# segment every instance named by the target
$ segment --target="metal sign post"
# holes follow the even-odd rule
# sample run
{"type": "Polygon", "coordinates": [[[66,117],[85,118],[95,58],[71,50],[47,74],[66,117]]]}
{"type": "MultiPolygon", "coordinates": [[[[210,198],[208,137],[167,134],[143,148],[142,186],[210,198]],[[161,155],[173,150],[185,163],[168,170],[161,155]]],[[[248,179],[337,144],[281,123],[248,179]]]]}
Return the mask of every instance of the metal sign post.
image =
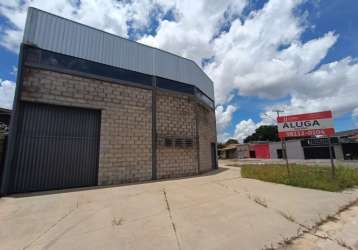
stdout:
{"type": "MultiPolygon", "coordinates": [[[[332,175],[334,179],[336,170],[334,165],[333,154],[330,141],[330,136],[334,134],[335,130],[333,124],[333,116],[331,111],[326,111],[311,113],[293,115],[285,116],[278,116],[281,111],[277,110],[277,117],[278,135],[283,142],[286,138],[293,137],[306,137],[327,136],[329,139],[329,151],[331,160],[332,170],[332,175]]],[[[289,174],[288,164],[287,153],[286,156],[286,164],[289,174]]]]}
{"type": "Polygon", "coordinates": [[[331,138],[332,137],[328,136],[328,142],[329,152],[331,164],[332,172],[332,178],[335,178],[336,176],[336,171],[334,162],[332,149],[331,138]]]}
{"type": "Polygon", "coordinates": [[[285,158],[286,163],[286,167],[288,176],[290,176],[290,173],[288,161],[287,146],[285,139],[283,139],[282,141],[281,139],[282,145],[282,151],[285,158]]]}
{"type": "MultiPolygon", "coordinates": [[[[281,143],[282,157],[284,157],[286,162],[286,167],[288,176],[290,176],[289,164],[288,163],[287,146],[285,139],[286,138],[279,138],[281,139],[281,143]]],[[[281,110],[275,110],[273,111],[277,113],[277,118],[281,117],[280,116],[280,112],[284,112],[281,110]]]]}

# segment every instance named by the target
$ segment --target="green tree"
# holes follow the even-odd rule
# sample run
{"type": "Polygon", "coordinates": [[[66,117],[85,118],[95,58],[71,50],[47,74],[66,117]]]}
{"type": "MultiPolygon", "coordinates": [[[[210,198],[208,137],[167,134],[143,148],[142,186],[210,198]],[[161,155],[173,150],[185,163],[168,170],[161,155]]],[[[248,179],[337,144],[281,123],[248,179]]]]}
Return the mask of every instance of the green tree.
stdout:
{"type": "Polygon", "coordinates": [[[232,144],[238,144],[238,140],[234,139],[228,139],[225,144],[225,145],[232,144]]]}
{"type": "Polygon", "coordinates": [[[247,143],[255,141],[279,141],[278,132],[277,126],[269,125],[263,125],[261,126],[254,131],[256,132],[249,136],[244,139],[244,142],[247,143]]]}

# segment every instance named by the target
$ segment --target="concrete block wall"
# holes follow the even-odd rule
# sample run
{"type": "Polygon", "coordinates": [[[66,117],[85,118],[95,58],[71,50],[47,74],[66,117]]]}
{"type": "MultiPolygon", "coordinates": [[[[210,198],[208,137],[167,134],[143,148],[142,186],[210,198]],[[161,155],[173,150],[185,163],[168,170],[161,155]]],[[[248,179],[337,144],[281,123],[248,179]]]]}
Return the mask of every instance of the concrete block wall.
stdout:
{"type": "MultiPolygon", "coordinates": [[[[101,110],[101,122],[99,160],[98,185],[105,185],[152,180],[152,90],[114,83],[41,69],[25,67],[23,77],[23,86],[21,91],[20,100],[58,105],[80,107],[101,110]]],[[[167,178],[193,175],[211,170],[213,166],[212,161],[211,143],[216,143],[215,112],[199,104],[192,96],[168,91],[158,90],[156,94],[156,131],[158,139],[168,137],[173,138],[192,139],[193,145],[188,147],[166,147],[157,143],[156,160],[157,178],[167,178]]]]}
{"type": "Polygon", "coordinates": [[[196,131],[196,123],[195,108],[197,104],[189,96],[166,93],[158,90],[156,101],[157,125],[157,135],[158,139],[157,152],[157,177],[160,178],[174,177],[194,175],[198,173],[197,147],[195,142],[197,134],[196,131]],[[164,138],[190,138],[194,141],[192,147],[186,148],[179,148],[174,145],[169,147],[158,143],[164,138]]]}
{"type": "Polygon", "coordinates": [[[200,105],[196,105],[196,110],[198,126],[199,146],[199,172],[206,172],[212,169],[213,165],[212,162],[212,158],[211,143],[216,143],[216,125],[215,114],[214,110],[211,110],[200,105]]]}
{"type": "Polygon", "coordinates": [[[248,144],[241,144],[243,145],[238,145],[237,144],[236,149],[230,150],[227,151],[226,154],[227,159],[237,159],[235,158],[242,159],[248,158],[250,157],[249,150],[250,152],[250,148],[248,144]]]}
{"type": "Polygon", "coordinates": [[[98,185],[104,185],[147,180],[152,179],[152,91],[150,90],[132,87],[96,80],[43,70],[29,68],[25,68],[24,74],[23,87],[21,94],[21,100],[69,106],[97,109],[101,110],[101,120],[100,143],[99,162],[98,185]]]}

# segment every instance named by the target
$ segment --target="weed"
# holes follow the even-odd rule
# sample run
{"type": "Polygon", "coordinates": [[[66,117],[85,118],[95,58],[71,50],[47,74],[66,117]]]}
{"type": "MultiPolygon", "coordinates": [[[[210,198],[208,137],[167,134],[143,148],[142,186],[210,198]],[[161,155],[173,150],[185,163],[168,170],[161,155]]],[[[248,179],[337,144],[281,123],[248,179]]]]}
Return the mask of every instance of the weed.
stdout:
{"type": "Polygon", "coordinates": [[[329,217],[328,215],[326,220],[329,221],[336,222],[340,219],[336,218],[338,217],[332,216],[329,215],[329,217]]]}
{"type": "Polygon", "coordinates": [[[350,250],[355,250],[345,242],[343,240],[339,239],[340,240],[336,240],[337,244],[341,246],[350,250]]]}
{"type": "Polygon", "coordinates": [[[118,218],[120,219],[114,218],[112,220],[112,225],[114,226],[118,226],[122,225],[123,221],[123,218],[118,218]]]}
{"type": "Polygon", "coordinates": [[[256,196],[255,198],[254,196],[254,202],[255,202],[260,205],[266,208],[268,207],[267,203],[265,199],[261,199],[261,198],[256,196]]]}
{"type": "Polygon", "coordinates": [[[250,199],[251,201],[252,198],[250,193],[247,194],[248,199],[250,199]]]}
{"type": "Polygon", "coordinates": [[[296,222],[293,216],[281,211],[278,211],[278,213],[286,219],[291,222],[296,223],[296,222]]]}

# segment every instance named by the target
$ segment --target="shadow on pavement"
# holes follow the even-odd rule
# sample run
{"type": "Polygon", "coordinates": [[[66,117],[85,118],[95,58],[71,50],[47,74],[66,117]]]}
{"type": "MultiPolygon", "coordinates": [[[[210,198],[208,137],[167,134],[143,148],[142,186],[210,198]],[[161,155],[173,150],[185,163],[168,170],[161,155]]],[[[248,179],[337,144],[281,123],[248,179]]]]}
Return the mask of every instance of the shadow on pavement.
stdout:
{"type": "Polygon", "coordinates": [[[220,167],[217,169],[211,170],[197,175],[191,176],[182,177],[174,178],[170,178],[154,180],[143,181],[139,182],[127,183],[113,185],[101,186],[97,186],[77,187],[73,188],[59,189],[44,191],[39,191],[26,193],[22,193],[12,194],[4,197],[11,198],[21,198],[37,196],[49,195],[56,194],[67,193],[83,191],[90,190],[94,190],[111,188],[124,186],[128,186],[144,184],[151,183],[158,183],[166,181],[175,180],[187,179],[198,178],[203,176],[207,176],[216,175],[228,170],[229,169],[224,167],[220,167]]]}

